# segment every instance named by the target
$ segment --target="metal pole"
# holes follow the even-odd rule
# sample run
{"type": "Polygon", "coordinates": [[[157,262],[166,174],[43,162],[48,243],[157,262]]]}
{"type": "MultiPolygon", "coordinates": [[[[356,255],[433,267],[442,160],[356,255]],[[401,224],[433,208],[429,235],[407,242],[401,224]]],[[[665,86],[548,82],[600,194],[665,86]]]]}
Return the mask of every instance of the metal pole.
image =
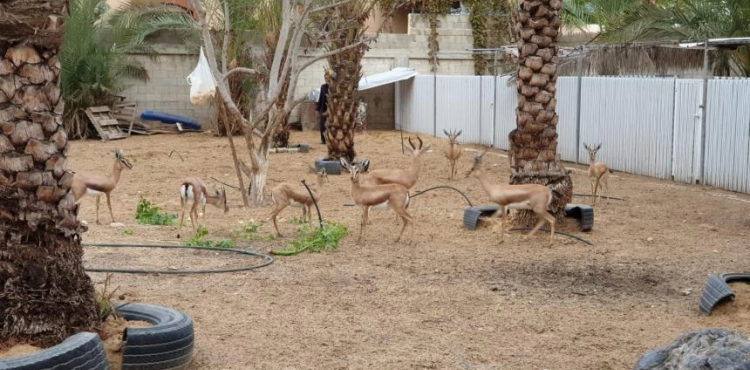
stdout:
{"type": "Polygon", "coordinates": [[[705,165],[705,157],[706,137],[707,99],[708,88],[709,70],[708,54],[709,46],[708,38],[706,40],[704,46],[704,55],[703,86],[701,112],[701,141],[700,162],[699,183],[704,185],[705,165]]]}
{"type": "Polygon", "coordinates": [[[576,107],[576,146],[575,150],[576,154],[576,163],[580,164],[580,141],[581,135],[580,131],[581,121],[581,110],[582,80],[582,76],[584,49],[582,46],[576,62],[577,78],[577,84],[576,107]]]}
{"type": "Polygon", "coordinates": [[[493,116],[491,133],[492,137],[492,147],[497,147],[497,143],[495,141],[496,134],[497,116],[497,103],[498,105],[497,98],[497,58],[498,50],[495,50],[494,55],[494,63],[493,67],[494,77],[493,89],[492,118],[493,116]]]}

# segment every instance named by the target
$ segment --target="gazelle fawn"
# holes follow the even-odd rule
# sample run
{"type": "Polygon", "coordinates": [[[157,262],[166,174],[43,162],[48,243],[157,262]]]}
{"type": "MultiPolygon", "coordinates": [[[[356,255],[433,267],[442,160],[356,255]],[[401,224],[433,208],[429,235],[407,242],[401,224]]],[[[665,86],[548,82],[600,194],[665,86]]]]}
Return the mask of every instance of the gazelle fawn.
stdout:
{"type": "Polygon", "coordinates": [[[540,220],[535,227],[529,232],[528,236],[532,235],[543,225],[545,221],[549,222],[551,227],[550,234],[550,242],[553,242],[555,226],[555,218],[546,211],[552,200],[552,193],[551,189],[545,186],[537,184],[509,185],[504,185],[493,182],[484,170],[483,157],[486,153],[486,151],[476,155],[473,166],[466,176],[472,175],[479,180],[483,188],[488,195],[491,202],[498,204],[501,207],[490,217],[495,217],[499,212],[501,219],[501,241],[504,240],[504,235],[505,231],[503,227],[506,217],[507,209],[526,210],[532,210],[540,220]]]}
{"type": "Polygon", "coordinates": [[[410,239],[413,241],[414,229],[414,221],[412,216],[407,212],[406,208],[409,198],[409,193],[407,188],[400,184],[395,183],[376,185],[364,185],[360,183],[360,175],[359,177],[360,166],[350,164],[343,157],[340,161],[342,166],[349,170],[351,182],[351,193],[354,203],[363,208],[359,237],[357,241],[358,243],[365,237],[369,214],[369,209],[376,207],[390,207],[404,222],[396,242],[400,240],[408,224],[412,225],[410,239]]]}
{"type": "Polygon", "coordinates": [[[453,180],[457,174],[456,161],[461,157],[462,153],[459,142],[457,141],[457,137],[461,135],[462,129],[457,132],[453,131],[449,132],[445,130],[442,131],[448,136],[449,142],[449,148],[445,151],[445,155],[448,160],[450,164],[450,171],[449,180],[453,180]]]}
{"type": "Polygon", "coordinates": [[[96,223],[99,224],[99,204],[102,193],[106,196],[107,204],[113,224],[115,221],[111,205],[111,193],[117,186],[121,177],[122,169],[132,169],[132,165],[119,148],[115,152],[115,159],[112,172],[110,176],[95,174],[82,174],[76,173],[73,178],[71,188],[76,202],[86,195],[93,196],[96,198],[96,223]]]}
{"type": "Polygon", "coordinates": [[[601,147],[601,143],[592,148],[585,143],[584,144],[584,148],[588,151],[590,162],[588,174],[591,183],[592,193],[592,205],[596,205],[597,193],[601,183],[604,187],[605,197],[608,192],[608,185],[607,181],[609,173],[612,172],[605,163],[596,161],[596,156],[598,151],[601,147]]]}
{"type": "Polygon", "coordinates": [[[213,194],[209,194],[208,190],[204,182],[199,177],[187,177],[182,183],[180,187],[181,209],[181,216],[180,227],[183,227],[185,211],[187,204],[192,201],[192,203],[189,214],[194,231],[198,231],[198,214],[197,210],[199,203],[203,215],[205,215],[205,208],[207,203],[219,208],[223,208],[225,214],[230,210],[227,203],[225,188],[213,185],[213,194]]]}
{"type": "Polygon", "coordinates": [[[280,183],[273,188],[271,194],[272,200],[275,206],[270,216],[272,220],[278,237],[282,237],[277,224],[277,215],[288,206],[298,207],[302,207],[303,213],[303,220],[308,221],[312,228],[312,216],[311,209],[314,203],[319,201],[324,184],[327,182],[327,174],[323,168],[323,171],[317,173],[317,183],[309,186],[314,198],[314,202],[307,189],[302,185],[294,185],[287,183],[280,183]]]}

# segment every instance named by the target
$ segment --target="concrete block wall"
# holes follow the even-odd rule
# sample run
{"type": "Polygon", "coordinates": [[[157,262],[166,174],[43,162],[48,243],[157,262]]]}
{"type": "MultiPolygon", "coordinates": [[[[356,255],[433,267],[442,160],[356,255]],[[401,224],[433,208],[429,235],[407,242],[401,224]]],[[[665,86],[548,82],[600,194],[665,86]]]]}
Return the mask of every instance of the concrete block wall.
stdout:
{"type": "Polygon", "coordinates": [[[133,56],[144,65],[150,75],[150,81],[146,83],[138,81],[128,81],[129,88],[119,95],[126,96],[128,100],[137,101],[139,115],[145,110],[156,110],[171,114],[189,117],[197,120],[202,126],[204,130],[212,130],[215,126],[217,111],[216,103],[209,103],[203,106],[198,106],[191,104],[189,99],[190,87],[185,79],[196,67],[199,57],[186,51],[176,51],[171,47],[170,49],[161,50],[155,61],[141,55],[133,56]]]}

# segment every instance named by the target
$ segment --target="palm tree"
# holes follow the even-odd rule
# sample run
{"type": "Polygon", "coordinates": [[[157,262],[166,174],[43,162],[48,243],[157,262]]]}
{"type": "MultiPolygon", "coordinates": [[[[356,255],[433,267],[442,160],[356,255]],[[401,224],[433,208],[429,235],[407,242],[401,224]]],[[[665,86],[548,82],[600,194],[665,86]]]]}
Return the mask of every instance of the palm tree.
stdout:
{"type": "MultiPolygon", "coordinates": [[[[750,36],[750,3],[746,0],[672,0],[666,4],[659,3],[642,5],[616,19],[606,28],[601,38],[608,41],[628,42],[646,40],[660,40],[703,41],[710,38],[717,38],[750,36]]],[[[735,50],[715,52],[713,60],[713,71],[715,75],[727,76],[731,74],[750,77],[750,48],[746,45],[735,50]]]]}
{"type": "MultiPolygon", "coordinates": [[[[557,46],[562,22],[560,14],[563,6],[562,0],[537,1],[533,0],[524,0],[519,7],[518,22],[516,26],[519,50],[517,87],[518,91],[517,132],[512,138],[515,149],[513,168],[514,173],[511,177],[511,184],[537,183],[550,186],[553,190],[553,200],[550,208],[558,219],[564,219],[564,207],[572,198],[572,180],[556,155],[557,141],[556,87],[558,61],[557,46]]],[[[516,221],[524,224],[536,222],[533,212],[524,211],[519,214],[516,221]]]]}
{"type": "MultiPolygon", "coordinates": [[[[12,339],[45,345],[54,344],[77,332],[92,329],[97,319],[93,285],[88,275],[84,272],[82,260],[81,234],[84,230],[77,219],[78,209],[69,188],[73,174],[66,171],[68,136],[62,124],[63,104],[59,87],[60,67],[58,56],[63,34],[62,23],[68,0],[49,0],[37,1],[11,0],[3,2],[3,12],[0,16],[0,120],[5,127],[0,134],[0,270],[0,315],[4,323],[0,330],[0,342],[7,342],[12,339]]],[[[77,9],[73,2],[71,12],[77,9]]]]}

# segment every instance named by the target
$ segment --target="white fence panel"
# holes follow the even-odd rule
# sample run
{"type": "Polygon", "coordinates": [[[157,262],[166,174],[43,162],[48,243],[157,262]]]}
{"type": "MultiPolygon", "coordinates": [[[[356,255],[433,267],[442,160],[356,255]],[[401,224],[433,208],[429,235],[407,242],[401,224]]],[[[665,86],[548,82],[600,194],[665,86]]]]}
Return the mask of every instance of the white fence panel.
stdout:
{"type": "Polygon", "coordinates": [[[492,146],[494,141],[495,100],[495,85],[496,77],[492,76],[482,76],[480,80],[480,143],[484,145],[492,146]]]}
{"type": "Polygon", "coordinates": [[[706,124],[706,133],[704,183],[733,191],[750,192],[748,170],[750,123],[750,80],[744,79],[719,79],[709,81],[706,124]]]}
{"type": "Polygon", "coordinates": [[[674,180],[689,183],[694,183],[698,169],[700,146],[700,109],[702,94],[702,79],[682,79],[676,81],[675,90],[674,129],[672,160],[673,164],[672,174],[674,180]]]}
{"type": "Polygon", "coordinates": [[[581,113],[581,143],[580,154],[582,163],[589,163],[588,155],[583,146],[583,142],[593,145],[601,143],[602,148],[596,159],[606,162],[612,169],[659,178],[671,178],[672,137],[674,106],[674,87],[675,79],[655,78],[585,77],[582,84],[581,113]]]}
{"type": "Polygon", "coordinates": [[[405,112],[407,116],[403,130],[406,131],[429,135],[434,135],[435,111],[435,82],[433,76],[424,75],[416,75],[412,84],[411,91],[403,95],[409,95],[411,100],[410,102],[411,110],[405,112]]]}
{"type": "Polygon", "coordinates": [[[510,76],[497,77],[496,92],[494,140],[493,147],[505,150],[509,150],[508,134],[517,127],[516,120],[516,109],[518,104],[517,91],[515,80],[511,80],[510,76]]]}
{"type": "Polygon", "coordinates": [[[556,96],[557,102],[556,107],[556,111],[559,117],[557,129],[558,135],[558,144],[557,151],[563,160],[575,162],[578,149],[576,146],[577,136],[576,132],[578,79],[577,77],[559,77],[556,84],[556,96]]]}
{"type": "Polygon", "coordinates": [[[436,136],[445,137],[442,130],[463,129],[460,142],[479,143],[481,134],[480,115],[480,76],[436,76],[436,105],[435,118],[436,136]]]}

